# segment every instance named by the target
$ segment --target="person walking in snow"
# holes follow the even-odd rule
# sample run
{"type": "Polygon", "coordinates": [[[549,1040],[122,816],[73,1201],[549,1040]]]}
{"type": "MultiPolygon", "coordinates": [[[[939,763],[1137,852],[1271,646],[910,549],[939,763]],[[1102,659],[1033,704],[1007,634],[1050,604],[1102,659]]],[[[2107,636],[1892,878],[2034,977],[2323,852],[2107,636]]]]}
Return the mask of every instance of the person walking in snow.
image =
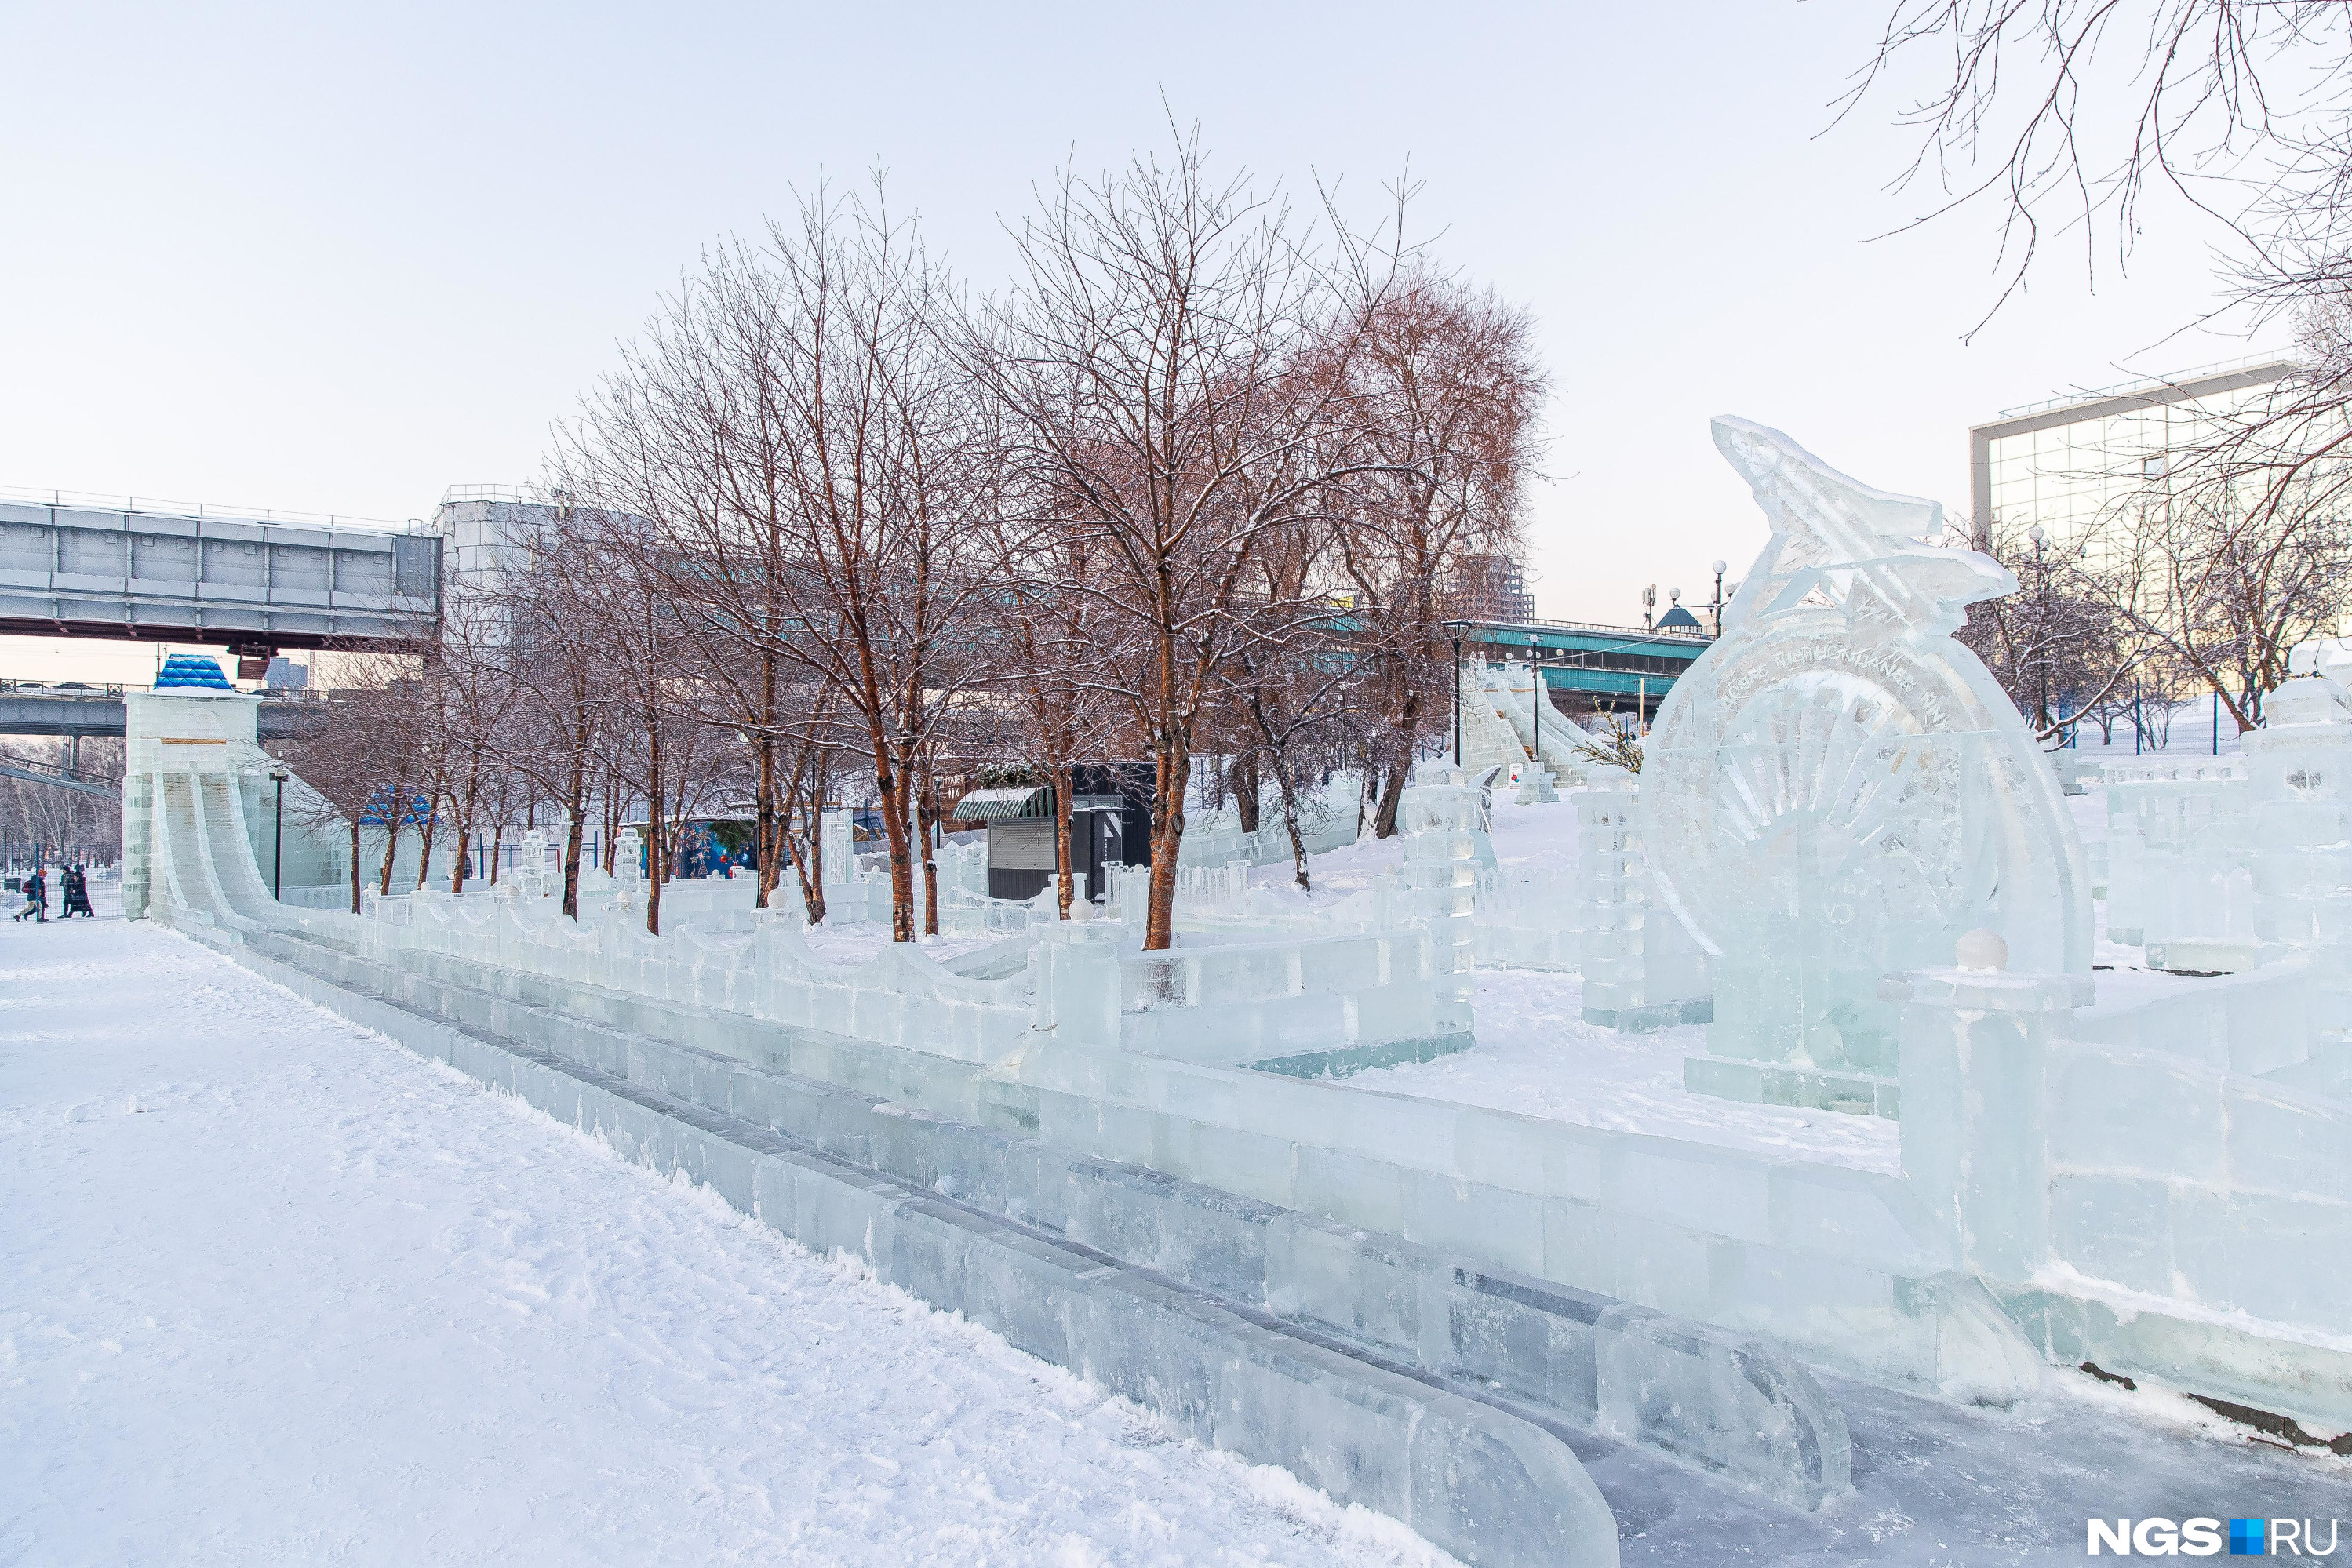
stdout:
{"type": "Polygon", "coordinates": [[[26,902],[25,909],[15,917],[18,922],[29,915],[38,923],[46,923],[47,894],[45,880],[40,871],[37,869],[26,877],[22,885],[26,902]]]}
{"type": "Polygon", "coordinates": [[[27,876],[19,884],[19,889],[26,900],[24,907],[14,915],[14,922],[20,923],[27,917],[36,915],[38,908],[33,877],[27,876]]]}
{"type": "Polygon", "coordinates": [[[94,912],[89,901],[85,870],[73,865],[64,871],[62,918],[69,918],[77,914],[94,918],[94,912]]]}

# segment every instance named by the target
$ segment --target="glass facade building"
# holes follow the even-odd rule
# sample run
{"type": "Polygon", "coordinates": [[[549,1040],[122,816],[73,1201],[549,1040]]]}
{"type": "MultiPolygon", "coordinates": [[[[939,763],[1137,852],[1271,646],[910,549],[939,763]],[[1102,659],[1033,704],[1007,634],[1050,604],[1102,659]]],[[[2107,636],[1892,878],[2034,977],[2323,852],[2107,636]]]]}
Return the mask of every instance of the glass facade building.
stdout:
{"type": "Polygon", "coordinates": [[[2055,548],[2070,551],[2084,547],[2092,562],[2118,544],[2114,525],[2126,505],[2166,473],[2169,455],[2211,440],[2224,423],[2259,405],[2276,383],[2297,367],[2291,361],[2267,356],[2009,410],[1993,422],[1971,427],[1971,539],[1983,549],[1997,532],[2011,538],[2038,523],[2055,548]]]}

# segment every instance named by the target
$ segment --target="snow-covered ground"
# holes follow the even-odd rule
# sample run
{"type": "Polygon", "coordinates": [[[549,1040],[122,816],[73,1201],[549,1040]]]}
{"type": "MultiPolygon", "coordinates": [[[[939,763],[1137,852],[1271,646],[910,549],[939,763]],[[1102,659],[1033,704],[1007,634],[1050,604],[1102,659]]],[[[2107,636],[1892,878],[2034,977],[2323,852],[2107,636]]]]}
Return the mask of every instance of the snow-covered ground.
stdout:
{"type": "Polygon", "coordinates": [[[421,1563],[1427,1563],[1449,1561],[1389,1519],[1334,1505],[1286,1475],[1208,1452],[982,1331],[799,1249],[702,1193],[617,1161],[601,1145],[298,1000],[165,931],[113,919],[0,926],[0,1564],[421,1563]]]}

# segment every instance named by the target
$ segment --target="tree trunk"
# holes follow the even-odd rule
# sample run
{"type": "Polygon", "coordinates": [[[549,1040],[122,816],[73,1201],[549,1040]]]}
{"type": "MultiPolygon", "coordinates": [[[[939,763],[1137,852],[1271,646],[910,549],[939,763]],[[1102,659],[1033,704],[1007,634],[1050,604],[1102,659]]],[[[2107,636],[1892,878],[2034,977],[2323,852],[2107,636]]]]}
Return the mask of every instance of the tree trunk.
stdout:
{"type": "Polygon", "coordinates": [[[401,819],[405,813],[400,808],[395,796],[394,804],[388,811],[387,838],[382,864],[379,889],[381,896],[388,896],[396,854],[396,848],[401,828],[401,819]]]}
{"type": "Polygon", "coordinates": [[[503,824],[502,821],[494,824],[493,841],[489,855],[488,886],[495,891],[499,881],[502,843],[503,824]]]}
{"type": "Polygon", "coordinates": [[[1278,773],[1276,781],[1280,790],[1283,821],[1293,850],[1296,882],[1302,890],[1312,892],[1307,855],[1305,848],[1294,791],[1278,773]]]}
{"type": "Polygon", "coordinates": [[[562,913],[577,921],[579,913],[579,887],[584,836],[584,819],[576,810],[572,816],[567,832],[563,868],[562,913]]]}
{"type": "Polygon", "coordinates": [[[797,815],[808,825],[805,832],[798,837],[793,836],[790,824],[794,811],[788,801],[785,826],[788,847],[803,896],[805,919],[810,925],[821,925],[826,917],[826,904],[824,893],[822,832],[823,796],[821,790],[797,815]]]}
{"type": "Polygon", "coordinates": [[[416,885],[420,891],[425,887],[429,878],[429,862],[437,823],[439,801],[437,796],[427,798],[427,814],[420,828],[421,842],[419,873],[416,885]]]}
{"type": "Polygon", "coordinates": [[[1235,758],[1228,769],[1227,778],[1238,812],[1241,830],[1244,833],[1256,833],[1261,827],[1261,773],[1256,751],[1253,748],[1235,758]]]}
{"type": "MultiPolygon", "coordinates": [[[[1075,898],[1075,885],[1070,852],[1070,833],[1075,773],[1075,768],[1066,760],[1050,771],[1055,794],[1057,905],[1059,919],[1068,921],[1075,898]]],[[[1090,895],[1097,890],[1089,888],[1090,895]]]]}
{"type": "Polygon", "coordinates": [[[1383,769],[1383,779],[1374,817],[1375,838],[1385,839],[1396,836],[1399,804],[1408,774],[1409,765],[1392,760],[1383,769]]]}
{"type": "Polygon", "coordinates": [[[354,813],[350,821],[352,913],[356,915],[362,912],[362,889],[361,867],[362,847],[362,833],[358,814],[354,813]]]}
{"type": "Polygon", "coordinates": [[[916,800],[917,823],[919,832],[925,906],[923,928],[925,936],[939,936],[938,912],[939,908],[934,840],[936,830],[936,803],[933,798],[933,784],[929,772],[926,768],[916,800]]]}
{"type": "Polygon", "coordinates": [[[868,734],[877,767],[877,791],[885,830],[892,886],[892,942],[911,942],[914,936],[913,868],[907,816],[907,779],[879,720],[872,716],[878,705],[869,707],[868,734]]]}
{"type": "Polygon", "coordinates": [[[763,734],[759,744],[756,788],[754,852],[757,862],[755,873],[755,909],[767,909],[781,871],[776,852],[780,837],[775,810],[776,775],[773,735],[763,734]]]}
{"type": "Polygon", "coordinates": [[[646,848],[647,883],[646,926],[649,935],[659,936],[659,915],[663,874],[667,869],[663,840],[663,825],[665,815],[663,757],[657,719],[647,721],[649,780],[647,836],[646,848]]]}
{"type": "Polygon", "coordinates": [[[757,747],[758,763],[755,792],[755,909],[767,909],[782,872],[777,854],[782,835],[776,818],[777,779],[775,727],[777,716],[777,661],[771,619],[761,642],[761,737],[757,747]]]}
{"type": "Polygon", "coordinates": [[[1177,878],[1177,861],[1185,827],[1184,799],[1189,783],[1190,756],[1182,741],[1171,736],[1155,742],[1155,789],[1152,829],[1152,852],[1144,946],[1146,951],[1162,951],[1172,947],[1172,904],[1177,878]]]}
{"type": "Polygon", "coordinates": [[[450,890],[453,895],[462,894],[470,867],[471,838],[471,825],[460,824],[458,837],[455,849],[450,890]]]}

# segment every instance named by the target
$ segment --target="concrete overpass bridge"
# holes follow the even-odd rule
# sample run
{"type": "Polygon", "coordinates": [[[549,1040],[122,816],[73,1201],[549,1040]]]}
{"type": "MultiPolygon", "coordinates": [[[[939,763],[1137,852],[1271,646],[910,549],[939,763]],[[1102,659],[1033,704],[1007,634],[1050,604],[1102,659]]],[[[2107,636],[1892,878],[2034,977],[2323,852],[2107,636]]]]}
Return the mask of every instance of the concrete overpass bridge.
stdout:
{"type": "MultiPolygon", "coordinates": [[[[83,737],[119,737],[125,734],[126,713],[122,685],[100,685],[71,682],[47,683],[0,680],[0,735],[48,737],[77,740],[83,737]]],[[[299,734],[304,698],[273,697],[265,693],[257,717],[262,739],[290,738],[299,734]]]]}
{"type": "Polygon", "coordinates": [[[27,498],[20,492],[0,498],[0,634],[100,638],[220,646],[239,655],[242,678],[259,678],[261,664],[281,649],[400,648],[416,645],[441,611],[441,538],[423,524],[360,524],[351,519],[281,514],[248,517],[139,507],[132,497],[119,507],[99,507],[62,492],[27,498]]]}

